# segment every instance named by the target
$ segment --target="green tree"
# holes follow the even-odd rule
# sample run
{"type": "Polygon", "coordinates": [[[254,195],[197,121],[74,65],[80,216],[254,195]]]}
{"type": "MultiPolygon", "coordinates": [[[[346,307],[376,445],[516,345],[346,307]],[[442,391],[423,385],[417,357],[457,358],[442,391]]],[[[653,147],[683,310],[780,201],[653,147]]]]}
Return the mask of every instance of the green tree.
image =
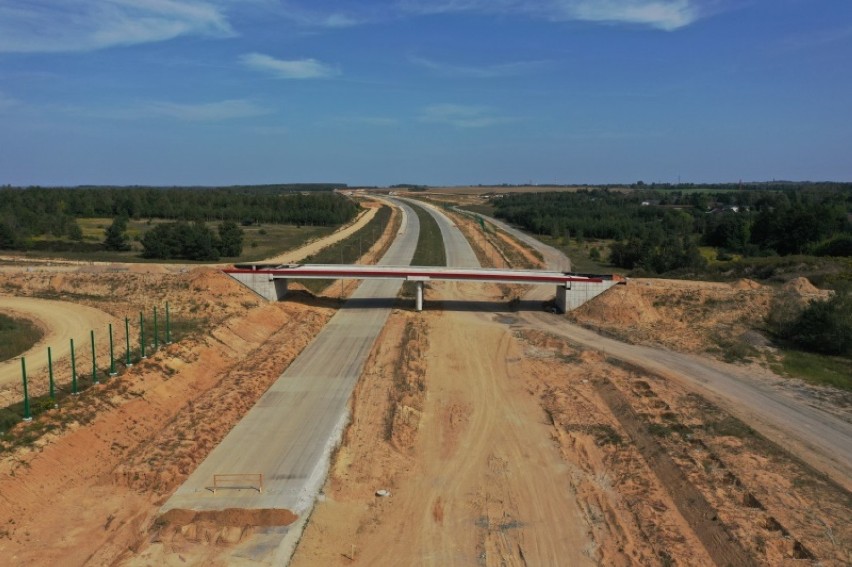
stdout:
{"type": "Polygon", "coordinates": [[[17,235],[11,225],[6,222],[0,222],[0,249],[13,249],[18,248],[19,244],[17,235]]]}
{"type": "Polygon", "coordinates": [[[77,241],[82,241],[84,236],[81,228],[75,219],[71,219],[66,228],[66,233],[68,237],[72,240],[77,241]]]}
{"type": "Polygon", "coordinates": [[[834,355],[852,355],[852,292],[848,287],[837,291],[833,297],[826,301],[812,301],[783,331],[784,335],[802,348],[812,351],[834,355]]]}
{"type": "Polygon", "coordinates": [[[127,217],[119,216],[114,219],[112,223],[105,231],[105,239],[102,244],[106,250],[117,251],[125,251],[130,250],[129,236],[126,234],[127,224],[127,217]]]}
{"type": "Polygon", "coordinates": [[[219,242],[218,250],[221,256],[228,257],[237,257],[242,253],[244,237],[244,232],[234,221],[227,221],[220,224],[218,228],[219,242]]]}

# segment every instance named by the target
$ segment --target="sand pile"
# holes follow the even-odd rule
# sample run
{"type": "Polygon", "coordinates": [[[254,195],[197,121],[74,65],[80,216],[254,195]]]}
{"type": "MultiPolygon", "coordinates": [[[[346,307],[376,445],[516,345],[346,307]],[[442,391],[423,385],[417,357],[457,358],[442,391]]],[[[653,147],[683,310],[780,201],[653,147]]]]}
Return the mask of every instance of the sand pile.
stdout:
{"type": "Polygon", "coordinates": [[[572,312],[579,320],[606,321],[610,324],[622,326],[657,323],[661,318],[660,313],[638,287],[628,285],[615,287],[580,307],[572,312]]]}
{"type": "Polygon", "coordinates": [[[816,287],[805,277],[799,277],[789,281],[783,285],[782,289],[788,292],[792,292],[802,296],[823,295],[826,293],[825,292],[816,287]]]}
{"type": "Polygon", "coordinates": [[[759,283],[753,280],[747,278],[743,278],[736,281],[731,284],[731,288],[738,290],[754,290],[761,289],[763,286],[759,283]]]}
{"type": "Polygon", "coordinates": [[[236,296],[245,295],[253,296],[250,290],[229,276],[217,269],[207,268],[203,268],[194,270],[187,275],[190,290],[204,292],[211,295],[218,296],[228,296],[232,297],[236,296]]]}
{"type": "Polygon", "coordinates": [[[240,527],[253,526],[272,526],[289,525],[298,518],[291,511],[284,509],[231,509],[208,511],[201,511],[173,509],[161,516],[161,520],[171,525],[185,525],[204,522],[224,526],[236,526],[240,527]]]}

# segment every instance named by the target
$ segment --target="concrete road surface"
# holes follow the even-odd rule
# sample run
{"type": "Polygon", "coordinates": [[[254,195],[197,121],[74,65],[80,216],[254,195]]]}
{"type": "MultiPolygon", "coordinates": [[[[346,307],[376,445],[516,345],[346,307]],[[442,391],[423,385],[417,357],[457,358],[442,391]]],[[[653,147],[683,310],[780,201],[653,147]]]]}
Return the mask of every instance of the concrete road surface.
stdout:
{"type": "MultiPolygon", "coordinates": [[[[256,404],[167,502],[162,509],[220,510],[228,508],[261,509],[287,509],[300,516],[310,509],[326,475],[329,455],[339,438],[348,416],[348,400],[374,342],[383,327],[402,282],[391,280],[370,280],[362,283],[344,306],[256,404]],[[254,489],[249,479],[231,482],[231,487],[218,490],[214,494],[210,489],[215,474],[263,474],[263,493],[254,489]],[[388,298],[384,305],[364,304],[365,298],[388,298]]],[[[402,229],[380,264],[393,265],[409,265],[416,247],[419,230],[418,218],[407,206],[399,203],[406,212],[402,229]]]]}
{"type": "MultiPolygon", "coordinates": [[[[548,269],[556,270],[565,272],[571,270],[571,263],[570,259],[558,250],[537,240],[533,237],[519,230],[504,222],[488,216],[477,213],[478,216],[508,233],[517,239],[540,252],[544,258],[548,269]]],[[[460,212],[470,214],[470,212],[454,207],[454,209],[460,212]]]]}
{"type": "Polygon", "coordinates": [[[399,199],[421,207],[425,210],[437,221],[445,247],[447,263],[447,267],[480,267],[480,264],[471,246],[458,227],[435,206],[412,199],[399,199]]]}

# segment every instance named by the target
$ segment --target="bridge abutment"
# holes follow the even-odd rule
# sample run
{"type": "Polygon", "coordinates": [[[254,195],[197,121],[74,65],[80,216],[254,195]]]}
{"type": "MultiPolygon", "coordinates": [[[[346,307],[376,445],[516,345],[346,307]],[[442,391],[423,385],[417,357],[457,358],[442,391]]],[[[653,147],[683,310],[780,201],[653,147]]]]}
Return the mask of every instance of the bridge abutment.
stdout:
{"type": "Polygon", "coordinates": [[[605,280],[598,282],[582,282],[574,281],[564,285],[558,285],[556,289],[556,295],[555,302],[557,307],[563,314],[576,308],[604,292],[613,286],[621,283],[617,280],[605,280]]]}
{"type": "Polygon", "coordinates": [[[279,278],[273,278],[273,276],[267,273],[239,272],[241,273],[227,273],[232,277],[268,301],[280,301],[286,296],[288,288],[287,279],[279,278]]]}

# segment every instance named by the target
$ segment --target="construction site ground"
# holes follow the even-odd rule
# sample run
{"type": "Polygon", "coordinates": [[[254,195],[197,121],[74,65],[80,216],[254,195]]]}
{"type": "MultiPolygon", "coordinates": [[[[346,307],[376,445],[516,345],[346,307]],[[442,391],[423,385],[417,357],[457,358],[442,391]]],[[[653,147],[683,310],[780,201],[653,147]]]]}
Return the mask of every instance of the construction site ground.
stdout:
{"type": "MultiPolygon", "coordinates": [[[[352,421],[333,460],[331,473],[294,557],[293,565],[847,565],[852,563],[852,500],[848,486],[816,470],[807,457],[768,439],[687,384],[623,363],[616,353],[581,345],[536,324],[518,288],[464,284],[431,284],[424,313],[395,309],[374,349],[352,400],[352,421]]],[[[235,565],[228,553],[255,530],[292,521],[266,511],[234,511],[226,514],[159,517],[156,511],[332,316],[336,300],[299,293],[290,301],[269,305],[216,270],[202,268],[175,273],[79,273],[7,271],[0,275],[0,291],[5,297],[40,298],[81,305],[115,319],[169,300],[177,314],[195,320],[203,331],[169,346],[115,378],[14,429],[20,440],[0,455],[0,558],[8,565],[235,565]]],[[[758,352],[773,348],[756,327],[779,297],[797,293],[803,301],[821,294],[800,281],[775,289],[744,281],[733,285],[692,282],[641,281],[615,288],[570,316],[574,321],[628,341],[699,354],[712,362],[724,359],[733,339],[746,342],[758,352]]],[[[737,360],[754,368],[755,379],[800,391],[801,400],[849,421],[851,408],[844,393],[775,377],[758,356],[737,360]]],[[[501,234],[480,240],[478,256],[492,262],[537,263],[537,257],[501,234]]],[[[0,392],[8,405],[21,393],[10,384],[0,392]]],[[[475,241],[475,226],[459,217],[461,228],[475,241]]],[[[43,371],[34,371],[34,388],[44,390],[43,371]]],[[[67,376],[67,361],[60,361],[56,372],[67,376]]]]}

